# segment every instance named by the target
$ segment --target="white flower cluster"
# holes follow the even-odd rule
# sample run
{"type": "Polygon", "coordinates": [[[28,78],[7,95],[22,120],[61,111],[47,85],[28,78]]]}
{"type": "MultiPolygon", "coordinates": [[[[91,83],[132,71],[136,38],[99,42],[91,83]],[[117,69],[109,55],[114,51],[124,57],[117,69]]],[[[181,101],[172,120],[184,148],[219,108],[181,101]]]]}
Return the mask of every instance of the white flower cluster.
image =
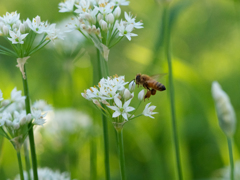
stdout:
{"type": "Polygon", "coordinates": [[[31,31],[32,31],[37,34],[43,34],[45,39],[45,40],[49,40],[54,41],[54,40],[59,38],[63,38],[62,34],[59,29],[55,28],[56,24],[50,24],[46,21],[47,22],[42,22],[39,16],[36,16],[32,21],[28,19],[25,21],[21,21],[20,18],[20,14],[16,11],[11,13],[7,12],[5,16],[4,14],[2,18],[0,15],[0,35],[8,37],[8,38],[12,43],[13,44],[24,44],[24,42],[31,31]]]}
{"type": "Polygon", "coordinates": [[[230,100],[228,96],[221,88],[221,87],[218,82],[213,82],[212,85],[212,95],[215,102],[215,105],[219,121],[219,125],[226,135],[231,137],[235,132],[236,126],[236,119],[234,110],[231,104],[230,100]]]}
{"type": "MultiPolygon", "coordinates": [[[[134,116],[134,114],[129,112],[134,111],[134,113],[139,106],[135,109],[134,107],[129,106],[134,96],[135,83],[132,80],[129,84],[129,88],[125,88],[125,85],[129,83],[125,81],[124,75],[119,77],[116,74],[113,78],[109,77],[107,79],[103,78],[102,78],[98,84],[98,87],[95,86],[88,89],[83,93],[82,94],[83,97],[87,99],[92,101],[93,103],[97,105],[97,107],[103,110],[105,115],[111,115],[109,116],[115,120],[116,120],[122,117],[123,117],[123,121],[121,122],[125,122],[141,115],[148,116],[152,118],[155,118],[150,115],[156,114],[157,113],[152,111],[157,107],[155,106],[150,106],[149,108],[150,103],[148,103],[143,111],[140,115],[134,116]]],[[[142,102],[144,95],[141,91],[138,95],[143,97],[139,97],[140,103],[142,102]]]]}
{"type": "MultiPolygon", "coordinates": [[[[59,171],[54,171],[50,169],[45,167],[46,168],[38,168],[38,179],[41,180],[71,180],[70,174],[67,172],[60,173],[59,171]]],[[[29,180],[27,174],[28,173],[24,171],[24,178],[25,180],[29,180]]],[[[20,175],[18,175],[13,179],[16,180],[20,180],[20,175]]],[[[31,169],[31,176],[33,180],[33,172],[31,169]]]]}
{"type": "Polygon", "coordinates": [[[59,12],[73,12],[77,14],[77,18],[72,20],[67,26],[69,27],[70,31],[74,30],[78,30],[86,37],[91,39],[99,50],[104,53],[118,42],[125,36],[130,41],[132,36],[137,36],[137,34],[132,33],[133,30],[143,28],[143,22],[136,22],[136,18],[130,13],[124,12],[125,20],[121,19],[120,20],[121,10],[120,6],[125,6],[129,5],[129,2],[125,0],[66,0],[59,4],[59,12]]]}
{"type": "Polygon", "coordinates": [[[6,137],[7,139],[11,140],[15,147],[15,148],[19,148],[23,142],[27,135],[29,122],[32,122],[34,126],[35,125],[42,125],[46,122],[44,118],[47,114],[42,111],[44,110],[42,101],[37,101],[39,102],[34,103],[34,107],[32,109],[32,113],[26,114],[25,105],[25,96],[21,96],[21,91],[17,91],[17,90],[18,89],[14,88],[11,93],[11,98],[9,99],[3,100],[2,96],[2,92],[0,90],[0,128],[3,133],[2,135],[6,137]]]}

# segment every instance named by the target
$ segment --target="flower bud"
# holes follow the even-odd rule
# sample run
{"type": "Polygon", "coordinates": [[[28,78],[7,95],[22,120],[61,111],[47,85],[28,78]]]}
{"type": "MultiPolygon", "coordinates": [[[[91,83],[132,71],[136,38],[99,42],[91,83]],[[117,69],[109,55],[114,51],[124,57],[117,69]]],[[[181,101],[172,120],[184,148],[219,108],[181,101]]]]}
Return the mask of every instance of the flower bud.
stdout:
{"type": "Polygon", "coordinates": [[[136,84],[134,80],[132,80],[129,84],[129,89],[132,93],[135,89],[136,84]]]}
{"type": "Polygon", "coordinates": [[[217,115],[219,120],[219,124],[224,133],[229,137],[233,136],[234,132],[235,134],[236,123],[236,119],[234,110],[232,106],[229,98],[227,94],[222,90],[220,84],[219,86],[218,82],[213,82],[212,85],[212,95],[215,102],[216,112],[217,110],[217,115]]]}
{"type": "Polygon", "coordinates": [[[1,32],[4,25],[4,23],[2,22],[0,22],[0,30],[1,32]]]}
{"type": "Polygon", "coordinates": [[[25,28],[25,32],[29,31],[29,27],[27,22],[25,22],[27,21],[23,22],[25,28]]]}
{"type": "Polygon", "coordinates": [[[20,27],[19,27],[21,34],[24,34],[25,32],[25,28],[24,24],[20,24],[20,27]]]}
{"type": "Polygon", "coordinates": [[[83,30],[86,30],[86,25],[84,24],[82,24],[80,25],[83,30]]]}
{"type": "Polygon", "coordinates": [[[107,22],[112,24],[114,21],[114,16],[111,12],[110,14],[106,15],[106,20],[107,22]]]}
{"type": "Polygon", "coordinates": [[[99,23],[103,18],[103,16],[100,12],[97,16],[97,19],[99,23]]]}
{"type": "Polygon", "coordinates": [[[96,30],[96,26],[94,25],[92,25],[92,30],[95,34],[96,30]]]}
{"type": "Polygon", "coordinates": [[[20,125],[21,124],[13,122],[13,128],[16,129],[14,130],[19,129],[20,125]]]}
{"type": "Polygon", "coordinates": [[[31,113],[27,114],[26,119],[26,120],[28,123],[32,120],[32,116],[31,113]]]}
{"type": "Polygon", "coordinates": [[[89,21],[91,21],[91,15],[89,13],[85,13],[85,18],[89,21]]]}
{"type": "Polygon", "coordinates": [[[113,14],[115,17],[116,18],[118,18],[121,14],[121,10],[119,6],[117,6],[114,11],[113,14]]]}
{"type": "Polygon", "coordinates": [[[13,125],[12,121],[8,120],[6,120],[5,123],[5,125],[9,127],[13,125]]]}
{"type": "Polygon", "coordinates": [[[2,31],[4,36],[8,36],[9,30],[9,29],[5,24],[3,27],[3,31],[2,31]]]}
{"type": "Polygon", "coordinates": [[[125,100],[127,100],[131,98],[132,97],[130,92],[127,88],[126,90],[125,88],[123,96],[125,100]]]}
{"type": "Polygon", "coordinates": [[[12,27],[13,31],[15,29],[19,29],[18,28],[17,24],[13,24],[12,27]]]}
{"type": "Polygon", "coordinates": [[[40,16],[36,16],[36,18],[35,19],[37,24],[40,24],[41,23],[41,19],[40,16]]]}
{"type": "Polygon", "coordinates": [[[26,117],[23,117],[20,121],[20,125],[22,126],[27,123],[27,121],[26,117]]]}
{"type": "Polygon", "coordinates": [[[141,102],[144,98],[145,96],[145,94],[144,90],[141,90],[138,95],[138,98],[141,102]]]}
{"type": "Polygon", "coordinates": [[[2,106],[6,106],[10,104],[12,102],[9,100],[5,100],[2,102],[2,106]]]}
{"type": "Polygon", "coordinates": [[[100,24],[102,30],[107,30],[107,24],[104,20],[100,20],[99,24],[100,24]]]}

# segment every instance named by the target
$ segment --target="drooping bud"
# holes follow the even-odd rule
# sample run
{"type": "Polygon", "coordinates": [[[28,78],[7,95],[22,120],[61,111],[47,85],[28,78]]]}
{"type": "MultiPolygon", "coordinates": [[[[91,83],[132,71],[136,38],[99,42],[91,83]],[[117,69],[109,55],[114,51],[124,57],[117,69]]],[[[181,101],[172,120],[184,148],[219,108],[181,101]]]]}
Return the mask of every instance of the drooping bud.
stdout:
{"type": "Polygon", "coordinates": [[[215,102],[216,112],[217,110],[217,115],[219,120],[219,124],[224,133],[229,137],[233,136],[234,132],[235,134],[236,124],[236,119],[234,110],[231,104],[230,100],[228,96],[221,88],[221,87],[218,82],[213,82],[212,85],[212,95],[215,102]]]}
{"type": "Polygon", "coordinates": [[[145,94],[144,90],[141,90],[138,95],[138,98],[141,102],[144,98],[145,96],[145,94]]]}
{"type": "Polygon", "coordinates": [[[113,15],[116,17],[114,18],[118,18],[121,14],[121,9],[118,5],[118,7],[116,7],[113,13],[113,15]]]}
{"type": "Polygon", "coordinates": [[[114,16],[111,12],[110,14],[106,15],[106,21],[111,24],[114,23],[114,16]]]}

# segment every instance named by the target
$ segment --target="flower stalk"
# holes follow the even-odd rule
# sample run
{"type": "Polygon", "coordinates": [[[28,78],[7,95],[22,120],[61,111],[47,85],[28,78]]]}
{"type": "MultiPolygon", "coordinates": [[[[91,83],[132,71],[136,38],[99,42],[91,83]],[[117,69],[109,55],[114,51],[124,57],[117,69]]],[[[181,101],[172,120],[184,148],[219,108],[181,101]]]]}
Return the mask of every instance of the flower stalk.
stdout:
{"type": "Polygon", "coordinates": [[[234,161],[233,157],[232,142],[232,138],[227,136],[228,146],[229,153],[230,165],[230,179],[233,180],[234,180],[234,161]]]}
{"type": "MultiPolygon", "coordinates": [[[[32,163],[33,174],[34,180],[38,180],[37,167],[37,160],[35,146],[34,139],[34,135],[32,126],[32,122],[31,121],[28,125],[29,130],[28,132],[30,148],[31,151],[32,163]]],[[[25,98],[26,96],[25,100],[26,114],[27,114],[31,113],[30,100],[29,96],[29,92],[27,78],[26,67],[24,67],[25,78],[22,78],[23,82],[24,92],[25,98]]]]}
{"type": "MultiPolygon", "coordinates": [[[[184,179],[182,177],[182,170],[180,157],[180,153],[178,137],[177,129],[177,125],[175,111],[175,101],[174,90],[173,75],[172,68],[171,51],[170,47],[171,29],[169,23],[169,15],[165,17],[168,19],[165,22],[165,38],[166,36],[165,43],[165,53],[168,63],[169,84],[170,96],[171,115],[172,119],[172,127],[174,143],[175,152],[177,168],[178,175],[178,179],[180,180],[184,179]]],[[[164,11],[168,12],[168,4],[166,4],[165,7],[164,11]]]]}
{"type": "MultiPolygon", "coordinates": [[[[109,154],[109,147],[108,130],[108,124],[106,116],[103,113],[102,116],[103,131],[104,147],[104,156],[105,172],[105,176],[106,180],[110,180],[110,171],[109,154]]],[[[108,71],[108,65],[106,60],[105,62],[105,59],[101,57],[100,51],[97,48],[98,63],[100,66],[98,67],[101,74],[100,78],[101,77],[105,77],[108,76],[109,72],[108,71]]]]}
{"type": "Polygon", "coordinates": [[[126,176],[125,163],[124,151],[123,140],[123,128],[116,128],[117,136],[117,140],[118,150],[119,160],[120,168],[121,178],[122,180],[126,180],[126,176]]]}
{"type": "Polygon", "coordinates": [[[29,157],[28,144],[26,140],[25,140],[23,145],[24,147],[24,152],[25,160],[26,168],[28,179],[29,180],[33,179],[31,178],[30,167],[30,161],[29,157]]]}
{"type": "Polygon", "coordinates": [[[20,179],[23,180],[24,180],[23,169],[21,157],[20,150],[18,150],[17,153],[18,162],[19,168],[20,179]]]}

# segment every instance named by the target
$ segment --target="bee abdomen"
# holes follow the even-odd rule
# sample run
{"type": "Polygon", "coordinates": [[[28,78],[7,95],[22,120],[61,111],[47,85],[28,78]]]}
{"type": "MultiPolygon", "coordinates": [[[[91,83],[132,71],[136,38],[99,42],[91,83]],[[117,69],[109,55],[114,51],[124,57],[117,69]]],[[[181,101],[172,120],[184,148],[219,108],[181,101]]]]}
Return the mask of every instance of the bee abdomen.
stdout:
{"type": "Polygon", "coordinates": [[[156,87],[156,89],[160,91],[162,91],[166,90],[166,87],[162,84],[158,82],[156,84],[157,89],[156,87]]]}

